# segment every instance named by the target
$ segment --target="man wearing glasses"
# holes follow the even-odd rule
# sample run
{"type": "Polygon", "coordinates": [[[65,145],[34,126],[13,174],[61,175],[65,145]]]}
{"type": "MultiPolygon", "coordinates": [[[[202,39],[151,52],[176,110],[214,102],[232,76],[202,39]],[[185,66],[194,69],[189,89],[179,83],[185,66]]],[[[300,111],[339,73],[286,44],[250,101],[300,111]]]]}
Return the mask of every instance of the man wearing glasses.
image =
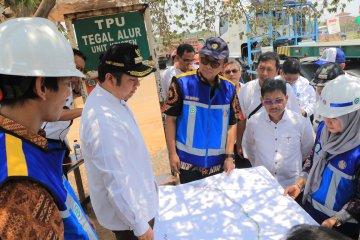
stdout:
{"type": "Polygon", "coordinates": [[[176,76],[172,80],[167,99],[163,107],[163,112],[167,115],[165,128],[171,171],[179,174],[181,184],[204,178],[225,171],[228,175],[235,166],[233,150],[236,134],[236,120],[242,116],[240,109],[235,86],[233,83],[219,75],[228,59],[229,53],[228,47],[226,43],[223,39],[217,37],[213,37],[206,40],[204,47],[199,51],[200,57],[200,62],[198,71],[193,71],[176,76]]]}
{"type": "Polygon", "coordinates": [[[180,44],[177,49],[176,52],[175,61],[174,66],[171,67],[165,70],[162,75],[161,80],[162,94],[164,99],[166,99],[171,81],[174,76],[181,74],[188,71],[192,70],[194,59],[195,61],[195,51],[193,47],[191,45],[187,44],[180,44]]]}
{"type": "MultiPolygon", "coordinates": [[[[251,118],[256,113],[263,109],[262,104],[260,100],[261,96],[261,88],[264,83],[269,80],[273,80],[278,74],[280,67],[280,60],[278,56],[275,52],[266,52],[261,54],[258,60],[257,73],[258,78],[245,84],[241,90],[239,94],[239,102],[245,118],[247,120],[245,121],[240,121],[238,125],[237,142],[236,140],[238,154],[242,155],[242,145],[243,134],[246,126],[246,121],[251,118]]],[[[286,107],[296,112],[300,113],[300,108],[299,103],[290,85],[291,84],[286,84],[288,99],[286,107]]]]}
{"type": "Polygon", "coordinates": [[[247,122],[246,129],[244,134],[243,149],[246,156],[247,156],[253,167],[262,165],[266,167],[284,189],[288,184],[292,184],[300,175],[302,168],[302,163],[310,153],[314,142],[313,130],[310,121],[300,114],[285,108],[288,100],[286,83],[281,80],[270,80],[264,82],[261,88],[261,101],[266,111],[261,111],[257,114],[253,115],[247,122]]]}
{"type": "Polygon", "coordinates": [[[244,84],[243,77],[242,79],[241,72],[241,68],[239,63],[235,61],[228,61],[224,66],[224,72],[223,72],[225,77],[230,80],[236,85],[237,91],[239,94],[240,89],[244,84]]]}

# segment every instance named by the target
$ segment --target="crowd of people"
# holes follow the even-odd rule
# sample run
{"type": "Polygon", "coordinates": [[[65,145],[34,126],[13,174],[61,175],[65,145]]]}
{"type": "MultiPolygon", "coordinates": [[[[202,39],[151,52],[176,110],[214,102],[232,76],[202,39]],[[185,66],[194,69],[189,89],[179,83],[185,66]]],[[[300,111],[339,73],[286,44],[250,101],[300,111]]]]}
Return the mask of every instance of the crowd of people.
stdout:
{"type": "MultiPolygon", "coordinates": [[[[114,232],[116,239],[154,239],[153,229],[158,208],[158,190],[147,149],[134,116],[127,102],[135,93],[140,84],[139,80],[155,71],[153,67],[144,64],[138,46],[127,43],[113,44],[100,56],[98,70],[98,83],[87,99],[84,109],[72,109],[72,100],[79,92],[79,82],[83,75],[86,58],[81,52],[72,49],[67,41],[49,20],[37,18],[16,18],[0,24],[0,153],[0,239],[98,239],[92,220],[87,217],[66,177],[62,167],[68,148],[64,137],[73,119],[82,115],[80,135],[91,201],[98,221],[104,227],[114,232]]],[[[343,72],[345,65],[323,60],[311,81],[300,76],[301,65],[297,59],[287,59],[282,65],[276,52],[262,53],[258,60],[257,79],[245,83],[241,75],[241,67],[238,62],[229,60],[229,50],[225,41],[218,37],[210,37],[198,53],[189,45],[183,44],[178,47],[175,58],[175,65],[164,72],[162,80],[164,102],[161,110],[166,114],[165,131],[171,172],[178,175],[181,184],[201,179],[224,171],[228,176],[235,167],[265,166],[284,189],[284,193],[297,201],[321,226],[299,225],[290,230],[285,239],[320,239],[326,235],[337,239],[358,239],[360,215],[360,80],[343,72]],[[193,66],[196,55],[198,59],[197,66],[193,66]]],[[[346,58],[336,49],[341,61],[346,58]]]]}
{"type": "MultiPolygon", "coordinates": [[[[220,38],[209,38],[199,52],[200,61],[198,70],[171,76],[166,79],[170,85],[166,101],[163,106],[163,111],[166,115],[165,131],[171,169],[175,173],[179,173],[180,183],[201,179],[223,171],[228,173],[236,167],[265,166],[284,189],[284,194],[293,197],[322,227],[334,229],[340,233],[353,239],[359,238],[360,204],[360,131],[360,80],[345,73],[345,56],[341,49],[331,48],[325,51],[324,55],[333,57],[324,58],[314,63],[320,66],[312,79],[306,79],[300,75],[301,65],[298,59],[288,58],[280,67],[280,60],[276,52],[267,52],[260,55],[257,67],[257,79],[245,83],[241,75],[241,67],[237,61],[228,60],[229,53],[226,43],[220,38]]],[[[304,231],[294,231],[300,233],[304,231]]]]}

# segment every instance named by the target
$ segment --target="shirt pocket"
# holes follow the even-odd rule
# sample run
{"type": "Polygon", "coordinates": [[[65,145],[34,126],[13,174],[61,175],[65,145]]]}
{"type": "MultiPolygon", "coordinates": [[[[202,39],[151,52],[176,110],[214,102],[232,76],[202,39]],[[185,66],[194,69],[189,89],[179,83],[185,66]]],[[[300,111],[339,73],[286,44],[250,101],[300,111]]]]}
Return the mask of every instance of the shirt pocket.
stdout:
{"type": "Polygon", "coordinates": [[[283,155],[285,161],[288,159],[293,159],[297,158],[297,155],[300,155],[299,157],[301,158],[301,147],[300,136],[299,136],[296,134],[283,134],[280,138],[280,142],[281,146],[280,148],[283,155]],[[293,156],[296,155],[295,157],[293,156]]]}

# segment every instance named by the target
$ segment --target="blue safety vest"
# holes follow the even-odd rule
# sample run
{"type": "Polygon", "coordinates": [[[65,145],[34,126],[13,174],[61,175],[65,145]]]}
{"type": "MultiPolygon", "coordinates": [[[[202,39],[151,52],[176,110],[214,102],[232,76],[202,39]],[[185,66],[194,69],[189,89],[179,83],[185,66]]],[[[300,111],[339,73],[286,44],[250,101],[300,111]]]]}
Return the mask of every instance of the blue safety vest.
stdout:
{"type": "Polygon", "coordinates": [[[236,90],[235,85],[223,77],[219,76],[219,85],[215,88],[213,97],[210,99],[211,86],[201,81],[195,71],[191,71],[177,76],[179,84],[182,90],[183,96],[183,106],[180,114],[177,118],[176,145],[178,155],[181,161],[203,167],[211,167],[223,163],[224,159],[225,149],[229,124],[229,119],[231,103],[232,98],[236,90]]]}
{"type": "MultiPolygon", "coordinates": [[[[356,171],[360,166],[360,146],[359,146],[346,152],[334,156],[327,164],[322,174],[322,179],[319,188],[314,193],[310,194],[310,202],[314,208],[324,213],[329,216],[333,216],[336,212],[340,211],[345,204],[352,198],[355,196],[356,190],[356,171]]],[[[321,122],[318,129],[316,145],[315,146],[314,155],[318,153],[321,149],[320,140],[320,136],[325,124],[321,122]]]]}
{"type": "Polygon", "coordinates": [[[52,196],[58,208],[63,219],[64,227],[64,239],[98,239],[95,232],[90,225],[87,218],[68,181],[63,177],[62,170],[62,161],[65,153],[64,148],[60,141],[48,140],[48,150],[44,150],[36,145],[11,134],[2,131],[0,134],[0,187],[6,182],[10,180],[29,179],[38,182],[48,190],[52,196]]]}

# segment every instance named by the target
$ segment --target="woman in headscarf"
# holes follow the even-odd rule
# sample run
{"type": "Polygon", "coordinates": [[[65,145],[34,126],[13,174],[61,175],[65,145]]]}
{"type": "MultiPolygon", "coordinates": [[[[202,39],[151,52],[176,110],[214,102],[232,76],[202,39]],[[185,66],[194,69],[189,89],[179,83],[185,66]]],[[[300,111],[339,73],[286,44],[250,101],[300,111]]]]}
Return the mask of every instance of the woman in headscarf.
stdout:
{"type": "Polygon", "coordinates": [[[297,180],[295,184],[287,187],[284,194],[288,194],[294,199],[304,190],[303,202],[304,208],[317,222],[323,226],[336,229],[354,239],[358,239],[359,235],[360,209],[360,137],[359,129],[360,127],[360,79],[356,79],[348,76],[342,75],[325,85],[316,109],[323,116],[324,120],[319,126],[315,146],[311,157],[305,162],[302,176],[297,180]]]}

